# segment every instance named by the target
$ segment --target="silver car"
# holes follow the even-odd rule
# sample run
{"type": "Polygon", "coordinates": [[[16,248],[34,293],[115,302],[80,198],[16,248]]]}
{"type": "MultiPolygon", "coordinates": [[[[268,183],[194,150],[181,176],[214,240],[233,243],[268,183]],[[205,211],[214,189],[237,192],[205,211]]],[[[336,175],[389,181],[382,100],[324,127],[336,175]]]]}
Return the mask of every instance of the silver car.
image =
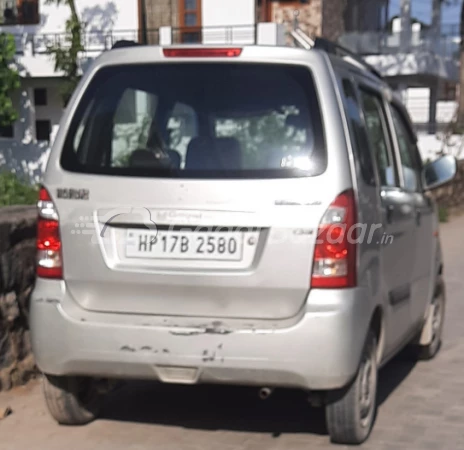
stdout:
{"type": "Polygon", "coordinates": [[[445,302],[437,209],[428,192],[452,179],[456,171],[456,159],[446,156],[424,166],[406,110],[376,73],[349,55],[316,48],[309,50],[279,47],[131,47],[112,50],[101,56],[86,74],[66,110],[50,156],[39,200],[37,280],[31,302],[31,332],[37,364],[44,374],[44,393],[51,415],[61,424],[86,424],[98,415],[102,395],[116,379],[147,379],[180,384],[216,383],[254,386],[265,399],[277,388],[297,388],[307,393],[312,404],[325,407],[329,436],[334,443],[359,444],[368,438],[376,416],[377,370],[407,345],[414,357],[433,358],[440,348],[445,302]]]}

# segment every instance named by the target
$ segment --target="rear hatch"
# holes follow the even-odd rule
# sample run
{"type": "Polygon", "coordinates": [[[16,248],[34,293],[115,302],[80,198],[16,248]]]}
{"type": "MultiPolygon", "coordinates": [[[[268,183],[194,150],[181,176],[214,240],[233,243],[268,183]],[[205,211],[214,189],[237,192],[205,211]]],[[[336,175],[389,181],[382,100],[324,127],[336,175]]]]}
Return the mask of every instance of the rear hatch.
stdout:
{"type": "Polygon", "coordinates": [[[226,62],[203,58],[174,63],[111,66],[100,68],[92,79],[74,114],[64,143],[60,164],[63,175],[47,186],[59,212],[64,278],[70,293],[82,308],[92,311],[201,317],[280,319],[294,316],[301,308],[309,291],[315,235],[326,207],[321,200],[321,176],[328,164],[320,108],[312,74],[307,66],[239,62],[239,58],[226,62]]]}

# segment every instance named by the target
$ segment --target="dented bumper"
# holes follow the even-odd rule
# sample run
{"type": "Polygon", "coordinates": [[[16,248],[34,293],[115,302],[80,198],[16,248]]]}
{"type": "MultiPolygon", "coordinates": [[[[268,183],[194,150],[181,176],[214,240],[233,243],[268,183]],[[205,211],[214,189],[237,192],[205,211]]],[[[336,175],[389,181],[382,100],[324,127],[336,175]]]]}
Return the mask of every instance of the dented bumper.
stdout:
{"type": "Polygon", "coordinates": [[[200,319],[99,313],[83,310],[67,293],[65,282],[38,279],[31,300],[31,331],[33,350],[39,367],[43,372],[56,375],[81,375],[116,378],[153,379],[168,383],[213,383],[302,388],[312,390],[323,390],[339,388],[349,382],[356,372],[372,312],[367,292],[363,289],[310,291],[304,310],[297,317],[283,321],[261,321],[200,319]]]}

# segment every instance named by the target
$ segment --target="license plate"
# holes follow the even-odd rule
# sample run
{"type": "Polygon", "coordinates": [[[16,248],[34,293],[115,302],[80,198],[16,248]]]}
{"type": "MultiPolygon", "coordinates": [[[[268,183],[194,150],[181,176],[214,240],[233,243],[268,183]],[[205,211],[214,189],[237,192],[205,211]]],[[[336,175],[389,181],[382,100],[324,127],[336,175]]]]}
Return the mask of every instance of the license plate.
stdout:
{"type": "Polygon", "coordinates": [[[161,230],[157,232],[146,230],[128,230],[126,244],[126,257],[131,258],[136,258],[194,260],[240,261],[242,261],[243,253],[243,235],[239,232],[203,232],[181,231],[165,231],[161,230]]]}

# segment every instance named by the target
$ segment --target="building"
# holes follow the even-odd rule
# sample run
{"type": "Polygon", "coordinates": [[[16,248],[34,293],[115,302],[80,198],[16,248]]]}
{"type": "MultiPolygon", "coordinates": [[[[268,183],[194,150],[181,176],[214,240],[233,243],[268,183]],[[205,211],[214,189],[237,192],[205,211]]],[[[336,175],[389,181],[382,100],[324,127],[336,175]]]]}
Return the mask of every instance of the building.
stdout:
{"type": "MultiPolygon", "coordinates": [[[[83,71],[92,60],[119,40],[135,40],[150,44],[191,43],[218,44],[225,43],[252,44],[264,38],[266,43],[284,43],[284,34],[295,26],[295,22],[310,35],[323,35],[335,39],[343,30],[343,7],[345,0],[151,0],[75,0],[77,11],[84,24],[83,38],[85,50],[81,56],[81,65],[83,71]],[[263,21],[282,24],[280,36],[276,36],[275,28],[267,28],[259,37],[257,23],[263,21]]],[[[60,92],[62,74],[55,72],[53,59],[47,52],[49,45],[66,44],[65,24],[70,15],[69,9],[63,1],[61,6],[51,5],[45,0],[0,0],[0,32],[12,33],[15,38],[17,50],[16,62],[21,76],[21,90],[15,94],[13,100],[22,117],[13,126],[0,129],[0,150],[18,156],[23,150],[32,156],[41,154],[56,133],[63,110],[63,104],[60,92]]]]}
{"type": "MultiPolygon", "coordinates": [[[[84,23],[83,43],[85,48],[80,61],[83,72],[92,60],[119,40],[135,40],[142,43],[167,45],[175,43],[230,44],[281,44],[294,45],[294,39],[289,36],[296,26],[311,36],[321,36],[341,42],[362,54],[388,78],[392,85],[402,90],[418,125],[434,126],[437,117],[449,117],[449,104],[440,110],[440,100],[451,98],[457,79],[457,65],[451,54],[456,50],[456,39],[448,35],[442,39],[432,39],[429,29],[423,30],[415,24],[409,27],[411,33],[405,33],[403,21],[388,22],[388,0],[104,0],[75,0],[79,16],[84,23]],[[419,105],[418,95],[426,89],[428,99],[419,105]]],[[[48,46],[59,43],[66,45],[65,23],[70,14],[67,5],[49,5],[46,0],[0,0],[0,32],[13,33],[17,48],[17,65],[21,75],[21,90],[12,98],[22,117],[12,127],[0,128],[0,163],[19,171],[24,170],[32,177],[39,177],[47,157],[47,149],[58,128],[64,105],[60,94],[61,74],[55,72],[53,59],[47,53],[48,46]]]]}
{"type": "Polygon", "coordinates": [[[287,32],[292,29],[293,25],[297,22],[299,27],[307,34],[311,36],[323,36],[332,40],[337,40],[344,30],[344,24],[343,15],[347,0],[262,0],[258,2],[257,19],[262,22],[274,22],[286,25],[287,32]]]}
{"type": "MultiPolygon", "coordinates": [[[[21,171],[32,177],[41,173],[49,144],[58,128],[63,109],[63,102],[60,94],[61,74],[55,72],[53,59],[47,53],[48,46],[60,43],[66,46],[65,24],[70,15],[68,7],[64,4],[59,7],[52,5],[47,5],[45,0],[0,0],[0,32],[13,33],[16,44],[16,63],[21,76],[21,89],[13,95],[13,102],[20,114],[20,118],[13,126],[0,129],[0,164],[21,171]],[[26,163],[28,170],[23,169],[26,163]]],[[[86,51],[82,56],[83,67],[117,39],[137,39],[139,20],[137,0],[75,0],[79,14],[85,25],[84,42],[86,51]]]]}
{"type": "Polygon", "coordinates": [[[411,17],[410,0],[402,0],[403,10],[401,16],[391,17],[382,2],[369,2],[365,0],[351,0],[360,4],[364,3],[363,9],[367,3],[377,4],[377,12],[370,10],[372,17],[385,18],[377,22],[377,27],[369,26],[364,17],[364,12],[360,15],[353,9],[351,14],[355,27],[346,26],[346,31],[340,38],[341,43],[360,54],[384,76],[391,86],[401,94],[418,132],[423,154],[427,157],[434,157],[433,152],[440,150],[440,142],[435,138],[435,134],[446,127],[453,118],[456,108],[456,90],[459,78],[459,48],[460,44],[459,25],[441,28],[441,14],[442,2],[438,0],[424,0],[424,6],[430,6],[432,13],[430,25],[411,17]]]}
{"type": "MultiPolygon", "coordinates": [[[[16,38],[17,64],[21,77],[21,91],[17,93],[14,102],[21,111],[22,119],[9,130],[2,130],[2,138],[12,137],[28,141],[47,141],[54,132],[59,122],[63,106],[60,94],[60,73],[55,73],[53,60],[47,53],[48,46],[58,43],[66,45],[65,24],[70,15],[69,10],[65,5],[59,7],[46,4],[45,0],[17,0],[13,6],[14,0],[0,0],[0,14],[3,18],[3,22],[0,26],[0,32],[12,33],[16,38]]],[[[76,4],[81,17],[85,24],[84,38],[86,53],[83,57],[87,61],[92,59],[117,38],[137,38],[138,22],[137,0],[76,0],[76,4]]]]}

